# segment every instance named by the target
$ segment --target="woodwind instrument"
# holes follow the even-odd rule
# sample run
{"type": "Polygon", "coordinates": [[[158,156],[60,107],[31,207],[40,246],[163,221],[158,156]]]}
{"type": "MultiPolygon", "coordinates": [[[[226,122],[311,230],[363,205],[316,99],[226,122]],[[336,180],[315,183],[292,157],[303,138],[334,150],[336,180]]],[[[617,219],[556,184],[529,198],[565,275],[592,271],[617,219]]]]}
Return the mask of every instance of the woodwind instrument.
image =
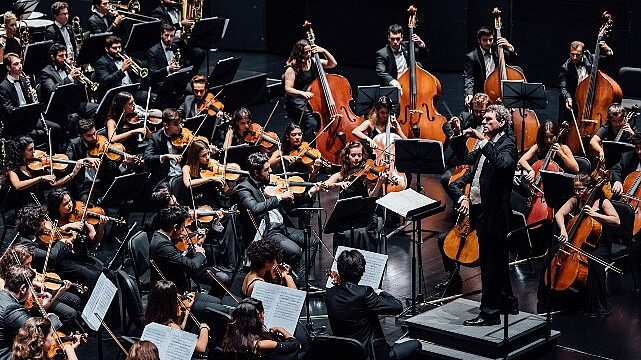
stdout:
{"type": "Polygon", "coordinates": [[[29,99],[34,103],[39,103],[37,93],[35,89],[32,84],[31,79],[23,72],[22,71],[21,76],[25,78],[27,84],[29,99]]]}

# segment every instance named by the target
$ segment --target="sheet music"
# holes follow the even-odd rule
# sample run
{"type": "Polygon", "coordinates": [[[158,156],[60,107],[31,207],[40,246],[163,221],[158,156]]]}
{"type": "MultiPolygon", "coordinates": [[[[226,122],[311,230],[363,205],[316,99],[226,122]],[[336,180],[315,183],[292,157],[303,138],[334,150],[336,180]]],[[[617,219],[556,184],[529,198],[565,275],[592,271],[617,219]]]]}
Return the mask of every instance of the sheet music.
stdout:
{"type": "Polygon", "coordinates": [[[404,217],[405,217],[413,211],[424,207],[428,208],[438,202],[438,201],[421,194],[410,188],[399,192],[392,192],[377,200],[376,203],[404,217]]]}
{"type": "Polygon", "coordinates": [[[264,219],[262,219],[256,233],[254,238],[253,241],[257,241],[261,239],[265,233],[266,229],[266,224],[264,219]]]}
{"type": "Polygon", "coordinates": [[[92,330],[97,331],[101,325],[101,321],[93,314],[96,313],[103,319],[117,291],[117,287],[106,276],[102,272],[81,315],[82,318],[92,330]]]}
{"type": "MultiPolygon", "coordinates": [[[[366,263],[364,274],[359,282],[359,285],[370,286],[375,289],[379,288],[388,258],[388,255],[368,251],[344,246],[338,246],[335,257],[330,270],[337,271],[337,260],[340,254],[345,250],[359,250],[365,259],[366,263]]],[[[326,288],[330,288],[334,286],[332,282],[332,278],[328,277],[326,288]]]]}
{"type": "Polygon", "coordinates": [[[268,283],[264,281],[260,281],[255,283],[252,293],[252,297],[262,301],[265,312],[265,326],[268,328],[279,326],[284,328],[292,334],[294,333],[302,309],[306,294],[304,291],[288,288],[284,286],[268,283]]]}
{"type": "Polygon", "coordinates": [[[195,349],[198,339],[198,335],[194,334],[167,326],[156,323],[151,323],[145,326],[140,340],[147,340],[153,343],[158,348],[160,360],[180,360],[191,359],[195,349]]]}

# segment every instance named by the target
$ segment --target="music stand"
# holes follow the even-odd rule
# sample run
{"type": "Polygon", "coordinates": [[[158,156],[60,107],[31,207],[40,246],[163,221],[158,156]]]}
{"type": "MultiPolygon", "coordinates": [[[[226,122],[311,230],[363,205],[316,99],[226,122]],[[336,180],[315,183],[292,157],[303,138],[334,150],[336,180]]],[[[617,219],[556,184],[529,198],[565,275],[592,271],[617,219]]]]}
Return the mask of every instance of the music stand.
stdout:
{"type": "Polygon", "coordinates": [[[114,205],[119,205],[133,199],[137,199],[142,191],[151,175],[148,171],[141,173],[133,173],[115,177],[113,181],[102,198],[98,199],[96,203],[104,208],[108,208],[114,205]]]}
{"type": "Polygon", "coordinates": [[[35,129],[38,123],[42,109],[41,105],[38,103],[32,103],[16,108],[11,116],[6,117],[4,121],[5,125],[3,132],[3,137],[15,137],[29,133],[35,129]]]}
{"type": "Polygon", "coordinates": [[[350,230],[352,242],[354,241],[355,229],[365,227],[369,225],[376,210],[377,205],[376,201],[377,197],[364,197],[358,196],[345,199],[339,199],[336,203],[332,212],[323,229],[323,234],[328,234],[350,230]]]}
{"type": "Polygon", "coordinates": [[[191,78],[191,73],[194,66],[188,66],[168,75],[156,91],[157,97],[155,102],[157,107],[162,109],[178,105],[178,101],[182,98],[184,91],[191,78]]]}
{"type": "Polygon", "coordinates": [[[188,43],[189,47],[199,47],[205,49],[213,49],[217,47],[217,45],[225,35],[229,20],[225,18],[212,17],[210,18],[204,18],[195,23],[190,35],[188,43]]]}
{"type": "Polygon", "coordinates": [[[234,78],[241,62],[243,58],[237,57],[228,57],[230,58],[220,59],[212,70],[208,77],[208,85],[211,89],[216,86],[225,85],[231,82],[234,78]]]}
{"type": "MultiPolygon", "coordinates": [[[[518,108],[521,115],[522,122],[521,133],[521,139],[525,139],[525,114],[527,109],[547,109],[547,101],[545,93],[545,86],[541,83],[527,83],[521,80],[502,80],[501,84],[502,86],[503,105],[508,108],[518,108]]],[[[520,152],[526,151],[525,142],[522,142],[520,152]]]]}
{"type": "Polygon", "coordinates": [[[24,52],[23,63],[23,71],[27,74],[33,74],[37,73],[43,69],[50,60],[49,51],[50,48],[53,43],[54,42],[50,40],[45,41],[37,42],[27,45],[24,52]]]}
{"type": "Polygon", "coordinates": [[[90,34],[88,38],[84,39],[83,44],[80,50],[78,55],[78,59],[76,59],[76,63],[80,65],[88,64],[92,64],[96,62],[105,52],[105,39],[109,36],[114,34],[111,32],[106,32],[104,33],[90,34]]]}
{"type": "Polygon", "coordinates": [[[635,150],[635,146],[631,144],[623,142],[607,141],[603,141],[602,144],[604,152],[605,161],[605,165],[606,169],[611,169],[613,165],[619,162],[624,152],[626,152],[635,150]]]}
{"type": "Polygon", "coordinates": [[[228,148],[227,157],[227,163],[238,163],[241,167],[245,167],[246,162],[249,155],[260,151],[260,145],[248,145],[242,144],[244,145],[231,146],[228,148]]]}
{"type": "Polygon", "coordinates": [[[85,86],[81,84],[70,83],[68,84],[61,85],[55,88],[50,97],[45,112],[45,117],[51,119],[60,119],[65,116],[78,110],[82,102],[87,102],[88,98],[85,86]]]}
{"type": "Polygon", "coordinates": [[[155,44],[159,42],[158,35],[161,23],[159,19],[154,19],[153,21],[137,23],[133,25],[125,45],[124,48],[128,53],[140,52],[150,48],[155,44]]]}
{"type": "Polygon", "coordinates": [[[123,253],[125,250],[129,241],[131,239],[131,235],[133,230],[136,226],[138,222],[134,222],[128,229],[123,241],[119,241],[115,236],[117,242],[120,244],[116,252],[109,263],[106,267],[107,270],[116,271],[116,265],[119,264],[115,261],[121,257],[124,259],[124,255],[123,253]]]}
{"type": "Polygon", "coordinates": [[[35,11],[36,8],[40,1],[38,0],[21,0],[15,2],[12,7],[12,12],[21,20],[28,17],[28,15],[35,11]]]}
{"type": "Polygon", "coordinates": [[[98,107],[95,118],[98,119],[104,119],[108,112],[111,105],[112,101],[116,94],[122,91],[125,91],[133,94],[138,88],[140,84],[136,83],[134,84],[122,85],[108,90],[103,97],[98,107]]]}
{"type": "Polygon", "coordinates": [[[355,113],[360,116],[364,116],[368,114],[372,107],[373,107],[380,97],[385,96],[389,97],[392,102],[392,112],[397,115],[399,111],[400,93],[398,88],[394,86],[366,85],[368,86],[358,86],[356,100],[354,107],[355,113]]]}

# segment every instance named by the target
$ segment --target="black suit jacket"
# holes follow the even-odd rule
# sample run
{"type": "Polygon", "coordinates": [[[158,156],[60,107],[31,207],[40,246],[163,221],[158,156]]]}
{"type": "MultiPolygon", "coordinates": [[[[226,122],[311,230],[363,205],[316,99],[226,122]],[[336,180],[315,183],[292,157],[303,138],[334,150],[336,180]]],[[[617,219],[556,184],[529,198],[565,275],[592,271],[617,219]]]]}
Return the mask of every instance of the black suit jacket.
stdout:
{"type": "Polygon", "coordinates": [[[153,84],[160,85],[164,79],[168,76],[167,66],[169,65],[164,52],[163,44],[160,42],[150,48],[147,52],[147,66],[150,71],[150,80],[153,84]]]}
{"type": "Polygon", "coordinates": [[[346,283],[328,289],[325,296],[327,311],[333,335],[355,339],[360,341],[364,344],[370,359],[374,358],[371,353],[376,353],[376,359],[382,360],[387,358],[389,351],[389,346],[386,341],[378,317],[380,315],[398,315],[403,309],[402,303],[391,295],[383,291],[377,295],[371,287],[346,282],[346,283]]]}
{"type": "MultiPolygon", "coordinates": [[[[23,245],[30,249],[33,255],[32,264],[32,268],[37,269],[42,269],[44,265],[44,262],[47,256],[47,249],[43,247],[44,243],[34,237],[30,237],[19,235],[13,244],[19,245],[23,245]]],[[[56,266],[71,250],[63,241],[57,241],[51,248],[48,265],[48,270],[56,270],[56,266]]]]}
{"type": "Polygon", "coordinates": [[[116,33],[118,29],[118,27],[114,25],[113,21],[107,15],[107,21],[109,24],[108,26],[101,17],[97,13],[92,13],[88,20],[87,24],[89,32],[92,34],[109,32],[116,33]]]}
{"type": "MultiPolygon", "coordinates": [[[[381,85],[389,86],[391,81],[398,79],[398,73],[394,56],[393,51],[388,44],[384,48],[380,49],[376,52],[376,71],[381,85]]],[[[409,66],[409,42],[404,40],[401,44],[401,50],[409,66]]],[[[421,53],[427,54],[427,48],[423,49],[415,45],[415,56],[421,55],[421,53]]]]}
{"type": "MultiPolygon", "coordinates": [[[[4,121],[6,126],[12,126],[12,116],[19,105],[19,101],[18,94],[13,84],[6,78],[0,83],[0,103],[1,111],[0,120],[4,121]]],[[[28,94],[28,85],[25,79],[21,77],[20,81],[23,92],[23,95],[27,104],[31,103],[30,97],[28,94]]]]}
{"type": "MultiPolygon", "coordinates": [[[[577,64],[576,66],[570,57],[561,66],[559,74],[559,79],[560,93],[563,99],[574,98],[578,82],[577,64]]],[[[586,67],[586,71],[588,76],[592,70],[592,66],[594,62],[594,55],[587,50],[584,50],[583,56],[581,64],[586,67]]],[[[564,104],[560,105],[564,107],[564,104]]]]}
{"type": "Polygon", "coordinates": [[[197,101],[194,95],[186,95],[185,99],[178,110],[183,116],[185,118],[189,118],[193,117],[197,115],[197,113],[196,109],[194,105],[197,101]]]}
{"type": "MultiPolygon", "coordinates": [[[[466,157],[465,149],[467,148],[466,141],[452,141],[453,131],[450,122],[445,122],[442,127],[443,132],[446,136],[446,140],[443,144],[445,163],[447,168],[449,168],[460,165],[465,163],[466,157]]],[[[458,117],[461,121],[461,131],[469,128],[476,127],[476,123],[472,113],[464,111],[460,113],[458,117]]]]}
{"type": "MultiPolygon", "coordinates": [[[[184,256],[166,236],[156,231],[153,235],[150,245],[150,259],[156,263],[166,278],[176,284],[177,288],[180,293],[191,290],[191,283],[188,275],[192,274],[201,269],[206,262],[206,258],[202,253],[194,252],[190,249],[184,256]]],[[[152,283],[161,279],[156,271],[151,270],[152,283]]]]}
{"type": "Polygon", "coordinates": [[[154,9],[151,14],[151,16],[161,20],[161,25],[164,24],[168,24],[173,25],[176,29],[180,29],[180,20],[179,18],[177,23],[172,22],[171,18],[168,12],[166,7],[162,5],[160,5],[154,9]]]}
{"type": "Polygon", "coordinates": [[[158,183],[167,179],[169,173],[170,167],[169,161],[160,162],[160,156],[169,153],[167,142],[168,138],[165,134],[162,128],[151,135],[144,152],[144,159],[146,168],[151,170],[151,175],[150,180],[151,184],[155,186],[158,183]]]}
{"type": "MultiPolygon", "coordinates": [[[[115,176],[120,175],[119,165],[117,162],[109,160],[105,157],[98,170],[98,181],[102,183],[111,184],[115,176]]],[[[66,154],[70,160],[79,160],[88,157],[88,147],[80,137],[72,138],[67,147],[66,154]]],[[[78,197],[82,190],[85,182],[85,167],[81,167],[80,171],[76,175],[69,184],[70,190],[74,196],[78,197]]],[[[69,167],[70,170],[73,167],[69,167]]]]}
{"type": "Polygon", "coordinates": [[[31,317],[23,305],[19,303],[13,296],[4,290],[0,290],[0,360],[10,360],[12,356],[11,352],[14,338],[21,326],[31,317]]]}
{"type": "MultiPolygon", "coordinates": [[[[479,180],[480,184],[481,206],[483,212],[485,229],[487,234],[500,234],[504,238],[507,233],[511,211],[510,201],[513,177],[517,162],[517,153],[514,135],[511,131],[507,131],[494,144],[490,141],[483,146],[470,153],[465,148],[466,158],[466,163],[474,163],[463,176],[450,184],[449,189],[457,201],[463,194],[463,190],[467,184],[471,184],[482,152],[486,158],[479,180]]],[[[455,141],[464,141],[466,137],[461,137],[455,141]]]]}
{"type": "Polygon", "coordinates": [[[635,151],[629,151],[624,153],[618,163],[612,167],[612,183],[618,181],[623,183],[626,177],[631,173],[636,170],[639,164],[640,160],[635,151]]]}
{"type": "MultiPolygon", "coordinates": [[[[464,64],[464,91],[465,95],[473,95],[477,93],[484,92],[484,83],[487,75],[486,74],[485,64],[481,48],[477,46],[475,49],[465,55],[464,64]]],[[[495,67],[498,67],[498,52],[496,47],[492,47],[492,57],[494,61],[495,67]]],[[[506,50],[503,50],[506,61],[515,55],[506,50]]]]}
{"type": "MultiPolygon", "coordinates": [[[[100,84],[97,92],[100,98],[110,89],[121,85],[122,80],[125,76],[125,73],[118,68],[112,58],[108,54],[103,54],[96,62],[94,67],[95,69],[94,80],[100,84]]],[[[132,83],[141,83],[141,78],[132,72],[131,68],[127,71],[132,83]]],[[[137,64],[141,63],[135,60],[137,64]]]]}
{"type": "MultiPolygon", "coordinates": [[[[75,82],[67,76],[61,78],[58,72],[55,68],[54,65],[50,64],[43,68],[39,74],[40,94],[43,103],[47,103],[51,95],[56,88],[60,85],[68,84],[75,82]]],[[[67,73],[66,68],[64,73],[67,73]]]]}
{"type": "MultiPolygon", "coordinates": [[[[46,40],[52,40],[54,43],[57,42],[65,45],[64,39],[60,28],[55,23],[50,25],[45,29],[44,38],[46,40]]],[[[74,53],[77,53],[76,43],[74,40],[74,35],[70,24],[68,23],[62,28],[67,31],[70,40],[73,47],[74,53]]]]}

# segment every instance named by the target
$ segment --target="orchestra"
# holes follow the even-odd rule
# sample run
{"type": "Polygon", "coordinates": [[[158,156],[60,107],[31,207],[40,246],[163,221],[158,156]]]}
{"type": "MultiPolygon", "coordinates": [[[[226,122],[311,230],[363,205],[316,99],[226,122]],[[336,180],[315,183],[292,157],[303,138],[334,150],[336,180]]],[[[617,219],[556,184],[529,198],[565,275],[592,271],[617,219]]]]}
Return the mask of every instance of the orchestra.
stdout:
{"type": "MultiPolygon", "coordinates": [[[[292,360],[301,358],[309,346],[311,326],[297,326],[296,331],[265,327],[264,301],[254,298],[258,282],[306,292],[306,297],[322,292],[333,334],[364,342],[367,354],[402,359],[412,357],[421,345],[413,341],[378,348],[371,344],[385,338],[377,315],[399,315],[404,305],[385,290],[359,285],[366,262],[360,251],[384,252],[380,242],[391,230],[388,215],[407,226],[411,219],[389,214],[380,207],[360,225],[325,236],[322,219],[338,201],[377,199],[412,189],[440,201],[449,212],[436,242],[447,278],[434,289],[458,295],[467,279],[459,266],[480,267],[480,306],[458,323],[465,326],[500,326],[502,316],[524,312],[513,292],[509,266],[514,215],[523,214],[526,228],[549,224],[549,232],[535,233],[536,240],[551,244],[540,279],[538,295],[579,293],[570,305],[593,318],[610,315],[606,278],[613,240],[610,229],[632,220],[635,239],[641,229],[641,131],[633,120],[640,112],[622,103],[620,86],[598,64],[615,53],[605,41],[613,18],[606,12],[593,55],[580,40],[570,42],[570,56],[559,68],[559,115],[540,122],[533,110],[512,108],[503,92],[506,79],[528,84],[513,44],[502,35],[501,11],[493,12],[494,27],[478,27],[473,49],[463,55],[462,86],[459,92],[429,72],[427,34],[418,35],[416,7],[410,5],[408,27],[392,24],[387,29],[387,44],[371,54],[371,75],[380,90],[357,116],[349,80],[331,51],[318,45],[312,24],[306,20],[281,68],[283,94],[267,118],[246,99],[227,103],[230,90],[214,86],[199,24],[206,23],[202,0],[160,0],[142,11],[138,1],[91,0],[88,19],[73,18],[76,2],[53,1],[49,23],[41,35],[48,40],[38,67],[30,49],[35,43],[20,13],[4,12],[0,41],[0,202],[3,230],[16,237],[3,242],[0,275],[0,360],[61,357],[83,359],[83,344],[89,320],[82,314],[94,287],[104,277],[122,287],[121,275],[143,263],[150,276],[144,285],[137,274],[131,276],[149,297],[134,322],[143,328],[153,322],[197,336],[194,356],[213,358],[212,349],[292,360]],[[438,189],[422,187],[426,182],[397,166],[398,141],[405,143],[434,142],[442,147],[438,189]],[[131,46],[132,23],[159,22],[145,48],[131,46]],[[327,279],[316,279],[325,249],[338,264],[330,273],[335,286],[327,290],[317,288],[327,279]],[[549,178],[573,180],[556,209],[549,199],[549,178]],[[568,263],[577,259],[587,275],[564,287],[568,263]],[[139,233],[146,238],[144,256],[136,257],[131,235],[139,233]],[[440,98],[444,88],[459,101],[456,116],[440,98]],[[214,329],[215,312],[230,319],[226,329],[214,329]],[[617,213],[619,203],[632,207],[632,214],[617,213]],[[583,222],[604,231],[583,233],[583,222]],[[471,259],[461,245],[472,241],[471,259]],[[78,32],[80,21],[86,22],[88,32],[78,32]],[[142,226],[131,219],[144,213],[142,226]],[[337,255],[339,245],[349,248],[337,255]],[[39,344],[27,349],[26,341],[39,344]],[[82,45],[93,40],[93,49],[82,45]]],[[[140,341],[123,350],[128,359],[158,358],[158,350],[152,342],[140,341]]],[[[106,307],[117,313],[123,302],[106,307]]],[[[439,50],[430,40],[430,54],[439,50]]],[[[556,304],[538,304],[553,311],[556,304]]]]}

